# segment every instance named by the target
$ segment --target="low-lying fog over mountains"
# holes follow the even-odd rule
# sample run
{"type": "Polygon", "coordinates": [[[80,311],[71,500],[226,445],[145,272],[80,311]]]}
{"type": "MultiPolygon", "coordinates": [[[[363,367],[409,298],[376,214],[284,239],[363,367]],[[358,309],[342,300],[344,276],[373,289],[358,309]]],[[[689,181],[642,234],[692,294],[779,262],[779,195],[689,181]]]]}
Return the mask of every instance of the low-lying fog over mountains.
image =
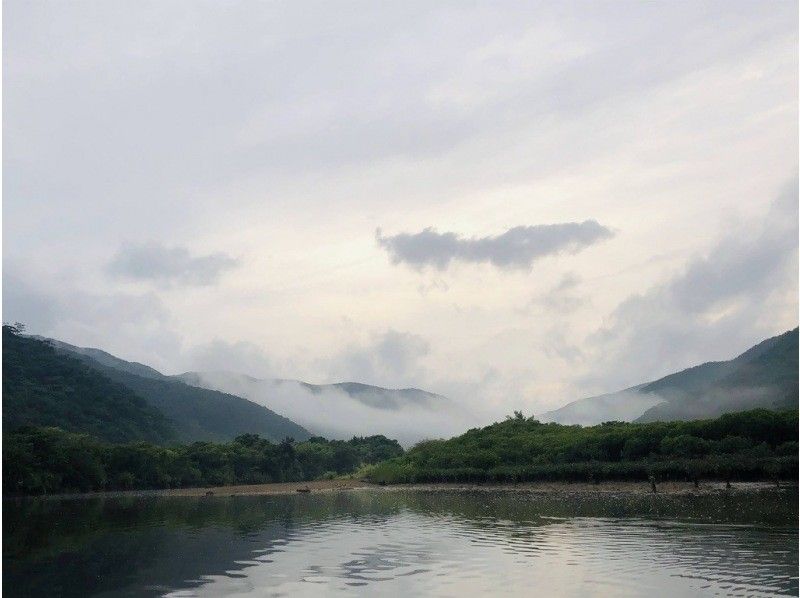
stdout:
{"type": "MultiPolygon", "coordinates": [[[[445,438],[459,434],[481,422],[449,398],[414,388],[390,389],[354,382],[318,385],[295,380],[261,379],[230,371],[189,372],[169,377],[144,364],[125,361],[99,349],[81,348],[60,341],[48,340],[59,351],[76,356],[104,376],[124,386],[164,414],[175,426],[177,437],[183,441],[206,440],[229,440],[247,431],[278,440],[288,436],[300,440],[315,434],[335,439],[382,434],[407,446],[427,438],[445,438]]],[[[715,417],[724,413],[760,407],[775,409],[798,407],[798,328],[762,342],[730,361],[710,362],[617,392],[571,402],[559,409],[541,415],[538,419],[566,424],[592,425],[612,420],[625,421],[684,420],[715,417]]]]}
{"type": "Polygon", "coordinates": [[[407,445],[425,438],[448,437],[457,434],[474,425],[474,421],[469,414],[446,397],[414,388],[390,389],[353,382],[319,385],[293,380],[271,379],[264,380],[233,372],[216,371],[212,372],[188,372],[177,377],[186,383],[243,397],[283,414],[304,427],[328,438],[349,438],[355,435],[383,434],[407,445]]]}
{"type": "Polygon", "coordinates": [[[571,402],[559,409],[542,414],[540,420],[568,424],[592,425],[612,420],[629,421],[685,420],[716,417],[724,413],[760,407],[775,409],[784,408],[796,408],[798,403],[798,328],[761,342],[732,360],[719,362],[709,362],[669,375],[657,380],[617,392],[571,402]]]}
{"type": "Polygon", "coordinates": [[[270,417],[283,416],[271,436],[281,430],[298,439],[307,438],[309,433],[335,439],[382,434],[409,446],[423,439],[454,436],[475,425],[475,419],[446,397],[414,388],[390,389],[353,382],[319,385],[293,380],[259,379],[243,374],[225,371],[207,372],[190,372],[174,376],[167,376],[144,364],[126,361],[99,349],[77,347],[61,341],[48,339],[57,349],[80,357],[114,380],[127,386],[147,399],[188,430],[182,437],[189,439],[223,439],[215,424],[195,417],[199,409],[209,409],[209,402],[215,403],[213,412],[208,412],[210,417],[221,409],[220,402],[230,401],[230,411],[243,417],[255,417],[249,405],[266,408],[270,417]]]}

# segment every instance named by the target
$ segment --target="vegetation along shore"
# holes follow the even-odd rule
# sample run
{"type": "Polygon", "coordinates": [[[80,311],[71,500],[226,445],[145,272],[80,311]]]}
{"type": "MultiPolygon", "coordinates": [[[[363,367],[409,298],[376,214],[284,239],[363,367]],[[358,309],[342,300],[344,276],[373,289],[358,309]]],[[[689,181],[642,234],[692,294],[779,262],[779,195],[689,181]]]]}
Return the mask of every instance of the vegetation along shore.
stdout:
{"type": "Polygon", "coordinates": [[[758,409],[723,416],[712,420],[636,423],[613,422],[587,427],[542,423],[520,413],[487,427],[471,430],[456,438],[419,443],[403,455],[367,468],[363,475],[370,481],[380,483],[575,481],[598,483],[602,481],[666,481],[716,479],[721,481],[796,479],[798,468],[798,410],[776,411],[758,409]]]}
{"type": "Polygon", "coordinates": [[[614,422],[588,427],[541,423],[518,412],[504,421],[446,440],[424,441],[405,452],[396,441],[377,436],[332,442],[320,437],[297,443],[288,438],[278,444],[248,433],[229,443],[196,442],[188,445],[159,446],[147,443],[109,444],[83,434],[68,433],[56,428],[23,428],[7,434],[3,454],[4,490],[9,495],[128,490],[195,488],[297,482],[349,476],[376,484],[579,482],[596,485],[605,482],[689,482],[699,486],[701,479],[725,482],[797,480],[798,470],[798,410],[777,412],[761,409],[725,415],[716,419],[685,422],[622,423],[614,422]]]}

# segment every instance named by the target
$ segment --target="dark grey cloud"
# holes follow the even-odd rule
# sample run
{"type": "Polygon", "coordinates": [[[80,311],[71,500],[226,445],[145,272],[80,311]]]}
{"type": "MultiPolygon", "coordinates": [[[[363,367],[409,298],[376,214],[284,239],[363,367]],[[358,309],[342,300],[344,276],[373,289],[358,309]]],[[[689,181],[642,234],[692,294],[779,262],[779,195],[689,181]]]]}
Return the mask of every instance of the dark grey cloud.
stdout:
{"type": "Polygon", "coordinates": [[[223,272],[238,266],[238,260],[222,252],[193,257],[185,247],[168,247],[155,243],[139,245],[128,244],[123,245],[108,265],[107,270],[111,275],[134,280],[155,282],[162,285],[197,286],[208,286],[216,283],[223,272]]]}
{"type": "Polygon", "coordinates": [[[497,236],[465,238],[453,232],[438,233],[434,228],[427,228],[418,233],[402,233],[392,236],[383,236],[379,228],[376,233],[378,245],[386,250],[395,264],[404,263],[416,268],[431,266],[444,271],[452,261],[479,263],[486,262],[501,268],[513,268],[530,269],[534,261],[546,256],[562,253],[575,253],[595,243],[613,236],[613,231],[594,220],[587,220],[579,223],[575,222],[548,225],[516,226],[497,236]]]}

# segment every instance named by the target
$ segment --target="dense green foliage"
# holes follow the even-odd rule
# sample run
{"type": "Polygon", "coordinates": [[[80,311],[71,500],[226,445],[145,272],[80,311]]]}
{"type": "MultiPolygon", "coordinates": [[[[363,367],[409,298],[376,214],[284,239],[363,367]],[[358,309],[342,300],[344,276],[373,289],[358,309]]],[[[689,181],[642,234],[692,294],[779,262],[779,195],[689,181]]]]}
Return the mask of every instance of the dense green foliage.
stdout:
{"type": "Polygon", "coordinates": [[[567,426],[552,423],[544,424],[517,412],[514,417],[481,429],[473,429],[453,439],[421,442],[402,456],[377,465],[366,473],[369,480],[380,482],[429,482],[567,480],[599,481],[603,479],[642,480],[652,475],[660,479],[683,479],[699,477],[766,479],[797,476],[798,414],[797,410],[780,412],[760,409],[727,415],[714,420],[637,424],[613,422],[591,427],[567,426]]]}
{"type": "Polygon", "coordinates": [[[299,443],[286,439],[276,444],[252,434],[245,434],[226,444],[203,442],[167,447],[143,443],[111,445],[101,442],[87,435],[70,433],[56,428],[39,428],[29,427],[5,434],[3,449],[3,494],[33,494],[63,492],[229,485],[307,480],[349,473],[361,466],[403,454],[399,444],[382,436],[356,437],[348,441],[328,441],[319,437],[299,443]]]}
{"type": "Polygon", "coordinates": [[[157,409],[172,421],[177,431],[177,439],[182,442],[204,441],[217,442],[229,442],[241,434],[252,433],[277,441],[287,437],[303,440],[312,436],[305,428],[259,404],[237,396],[188,384],[181,380],[162,374],[154,369],[135,362],[128,362],[96,349],[84,349],[54,340],[55,348],[76,357],[108,378],[125,386],[157,409]]]}
{"type": "Polygon", "coordinates": [[[3,353],[3,428],[6,433],[24,425],[57,426],[69,431],[85,432],[110,442],[128,442],[140,440],[161,443],[171,440],[177,435],[173,425],[164,415],[128,388],[112,381],[80,361],[58,352],[46,342],[21,335],[16,327],[4,325],[2,331],[3,353]]]}

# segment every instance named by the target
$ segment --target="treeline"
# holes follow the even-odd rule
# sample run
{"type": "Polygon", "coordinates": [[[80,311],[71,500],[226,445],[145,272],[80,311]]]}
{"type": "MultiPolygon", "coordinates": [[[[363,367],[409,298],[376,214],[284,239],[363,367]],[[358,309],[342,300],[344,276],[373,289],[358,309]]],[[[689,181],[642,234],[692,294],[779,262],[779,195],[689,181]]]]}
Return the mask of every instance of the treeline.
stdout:
{"type": "Polygon", "coordinates": [[[726,415],[713,420],[640,423],[609,422],[593,427],[569,426],[540,422],[519,412],[503,421],[448,440],[433,440],[420,443],[401,456],[368,468],[365,474],[370,481],[383,483],[460,482],[516,482],[546,480],[571,481],[646,480],[652,476],[659,480],[675,480],[709,478],[725,480],[796,479],[798,474],[798,410],[777,412],[759,409],[726,415]]]}
{"type": "Polygon", "coordinates": [[[20,495],[111,490],[148,489],[303,481],[350,473],[362,466],[403,455],[403,449],[398,443],[383,436],[355,437],[348,441],[328,440],[317,436],[301,443],[288,439],[276,444],[253,434],[240,435],[233,442],[222,444],[203,442],[167,447],[147,443],[109,444],[87,435],[66,432],[58,428],[25,427],[3,435],[3,495],[20,495]]]}

